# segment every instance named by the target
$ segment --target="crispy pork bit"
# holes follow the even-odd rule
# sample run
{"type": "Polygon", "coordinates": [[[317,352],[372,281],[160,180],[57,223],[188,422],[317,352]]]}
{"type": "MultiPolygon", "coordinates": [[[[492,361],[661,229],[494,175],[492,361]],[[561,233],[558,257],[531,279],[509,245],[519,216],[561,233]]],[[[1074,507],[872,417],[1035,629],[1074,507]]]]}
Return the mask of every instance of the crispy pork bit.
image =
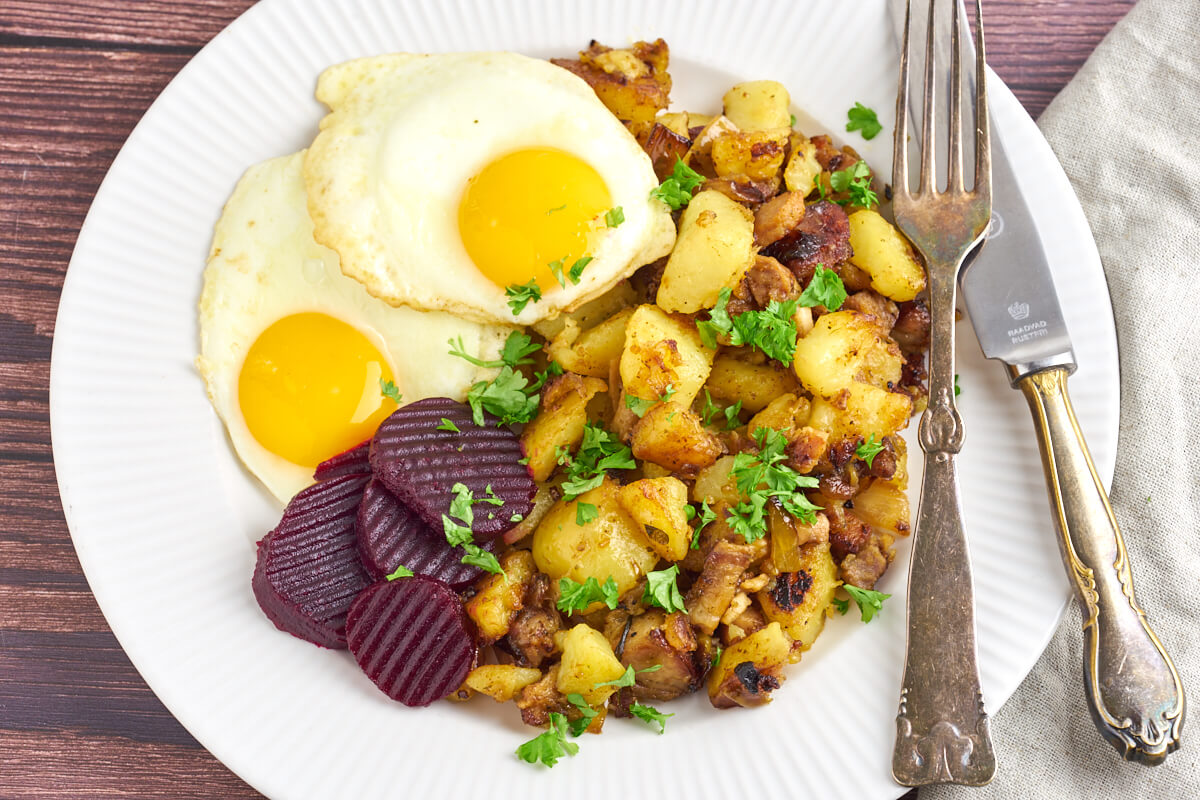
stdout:
{"type": "Polygon", "coordinates": [[[476,663],[477,651],[470,624],[455,593],[443,583],[423,576],[415,576],[375,584],[360,593],[350,608],[346,623],[348,646],[363,671],[389,697],[409,706],[425,706],[456,692],[476,663]]]}
{"type": "Polygon", "coordinates": [[[550,579],[537,572],[526,591],[523,607],[518,613],[511,624],[505,640],[506,647],[522,666],[538,667],[556,651],[555,634],[561,629],[561,617],[555,608],[550,579]]]}
{"type": "Polygon", "coordinates": [[[685,602],[692,624],[703,633],[712,635],[733,598],[743,573],[752,560],[754,549],[746,545],[741,545],[725,540],[719,540],[706,558],[701,573],[687,593],[685,602]]]}
{"type": "Polygon", "coordinates": [[[886,331],[891,330],[897,320],[899,312],[897,304],[873,290],[867,289],[851,294],[843,303],[842,310],[857,310],[886,331]]]}
{"type": "Polygon", "coordinates": [[[568,714],[573,707],[557,689],[559,665],[555,664],[550,668],[542,679],[523,688],[515,701],[521,713],[522,721],[527,725],[544,728],[549,722],[550,712],[568,714]]]}
{"type": "Polygon", "coordinates": [[[877,581],[886,571],[895,555],[889,544],[890,538],[871,530],[867,539],[856,552],[846,556],[839,566],[838,578],[844,582],[865,589],[873,589],[877,581]]]}
{"type": "Polygon", "coordinates": [[[841,207],[829,201],[820,201],[808,207],[804,216],[795,227],[779,239],[762,250],[762,254],[776,259],[789,268],[804,285],[809,281],[818,263],[830,269],[848,259],[853,253],[850,243],[848,217],[841,207]]]}
{"type": "Polygon", "coordinates": [[[926,301],[922,296],[913,300],[899,304],[897,318],[892,328],[891,335],[904,352],[922,352],[928,346],[931,320],[926,301]]]}
{"type": "Polygon", "coordinates": [[[639,700],[668,700],[694,691],[701,685],[703,670],[698,657],[696,638],[686,615],[679,612],[667,614],[657,608],[632,618],[625,636],[621,659],[622,664],[634,667],[638,677],[631,693],[639,700]]]}
{"type": "Polygon", "coordinates": [[[871,528],[851,511],[836,503],[830,503],[826,509],[826,515],[829,519],[830,524],[829,539],[834,560],[840,563],[850,554],[858,553],[867,543],[871,536],[871,528]]]}
{"type": "Polygon", "coordinates": [[[763,248],[777,241],[797,226],[805,215],[805,205],[803,193],[798,192],[784,192],[768,200],[754,211],[754,230],[755,244],[763,248]]]}
{"type": "Polygon", "coordinates": [[[371,582],[359,559],[355,531],[355,517],[367,477],[350,475],[322,481],[303,490],[290,501],[278,526],[258,543],[256,567],[251,580],[254,594],[264,613],[279,629],[323,647],[338,649],[346,648],[346,616],[354,597],[371,582]]]}

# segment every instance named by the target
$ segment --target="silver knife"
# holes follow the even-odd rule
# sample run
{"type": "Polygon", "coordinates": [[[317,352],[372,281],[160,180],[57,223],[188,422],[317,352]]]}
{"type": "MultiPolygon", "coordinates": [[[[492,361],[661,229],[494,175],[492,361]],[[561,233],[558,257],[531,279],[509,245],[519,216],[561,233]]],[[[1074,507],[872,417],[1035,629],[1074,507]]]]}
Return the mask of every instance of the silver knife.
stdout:
{"type": "MultiPolygon", "coordinates": [[[[1012,386],[1023,391],[1033,414],[1060,550],[1084,612],[1084,684],[1089,707],[1098,730],[1125,759],[1156,765],[1178,747],[1187,704],[1179,674],[1136,601],[1124,542],[1067,394],[1067,379],[1077,365],[1041,239],[999,137],[991,137],[993,211],[992,230],[987,243],[960,276],[961,293],[985,357],[1004,362],[1012,386]]],[[[950,64],[949,24],[934,34],[939,64],[950,64]]],[[[888,0],[898,44],[904,24],[905,0],[888,0]]],[[[923,52],[924,30],[912,30],[912,52],[923,52]]],[[[913,18],[925,18],[928,0],[913,0],[913,18]]],[[[919,120],[922,92],[909,91],[919,120]]],[[[962,38],[974,56],[969,31],[962,38]]],[[[966,149],[964,163],[972,163],[973,153],[966,149]]],[[[963,70],[964,80],[973,81],[971,70],[963,70]]],[[[965,27],[966,9],[959,9],[965,27]]],[[[973,86],[968,86],[966,96],[973,96],[973,86]]],[[[974,139],[965,135],[964,146],[974,139]]],[[[942,81],[949,82],[948,68],[942,81]]]]}

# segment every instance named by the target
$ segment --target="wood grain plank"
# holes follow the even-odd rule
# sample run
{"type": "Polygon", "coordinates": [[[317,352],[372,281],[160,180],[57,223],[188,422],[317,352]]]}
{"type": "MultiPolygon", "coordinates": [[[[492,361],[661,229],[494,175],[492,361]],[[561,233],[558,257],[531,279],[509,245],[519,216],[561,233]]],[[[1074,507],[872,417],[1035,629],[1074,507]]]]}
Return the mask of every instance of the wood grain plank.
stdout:
{"type": "Polygon", "coordinates": [[[34,40],[43,42],[54,39],[97,44],[121,43],[138,47],[167,46],[198,48],[214,36],[235,17],[254,4],[254,0],[189,0],[183,3],[172,0],[96,0],[89,2],[78,0],[5,0],[4,14],[0,19],[0,41],[34,40]]]}
{"type": "Polygon", "coordinates": [[[87,798],[91,800],[107,800],[111,798],[144,798],[160,800],[250,800],[262,797],[196,745],[138,742],[71,731],[59,732],[20,731],[4,733],[0,743],[0,777],[5,800],[45,800],[49,798],[87,798]]]}

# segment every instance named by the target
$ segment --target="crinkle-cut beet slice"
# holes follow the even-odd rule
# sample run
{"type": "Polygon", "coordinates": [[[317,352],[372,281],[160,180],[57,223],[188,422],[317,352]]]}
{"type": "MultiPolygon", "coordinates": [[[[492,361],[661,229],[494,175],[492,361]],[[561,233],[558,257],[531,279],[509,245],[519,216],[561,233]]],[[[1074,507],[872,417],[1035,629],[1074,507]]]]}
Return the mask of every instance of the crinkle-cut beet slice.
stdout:
{"type": "Polygon", "coordinates": [[[314,480],[322,481],[346,475],[369,475],[371,471],[369,460],[370,439],[356,446],[318,464],[314,473],[314,480]]]}
{"type": "Polygon", "coordinates": [[[388,696],[408,706],[425,706],[452,693],[459,688],[476,661],[477,649],[471,627],[457,595],[444,583],[424,576],[415,576],[374,584],[362,592],[351,605],[347,619],[347,636],[349,649],[364,672],[388,696]]]}
{"type": "Polygon", "coordinates": [[[258,543],[257,562],[252,581],[254,594],[265,614],[279,629],[321,646],[337,649],[346,647],[345,625],[347,612],[353,600],[372,581],[359,560],[355,522],[367,476],[335,477],[315,484],[299,492],[287,506],[279,525],[258,543]]]}
{"type": "Polygon", "coordinates": [[[437,530],[442,530],[442,516],[448,513],[453,496],[452,487],[460,482],[473,492],[476,499],[485,497],[489,486],[504,505],[477,503],[474,508],[473,532],[477,541],[493,540],[515,525],[513,517],[523,518],[530,513],[536,488],[526,466],[518,462],[524,457],[517,436],[494,417],[486,414],[484,426],[475,426],[469,406],[446,398],[428,398],[398,409],[380,425],[371,443],[370,460],[373,473],[390,491],[437,530]],[[443,418],[453,422],[460,432],[437,430],[443,418]]]}
{"type": "MultiPolygon", "coordinates": [[[[357,528],[359,553],[364,567],[373,578],[380,579],[394,572],[402,564],[415,573],[439,580],[460,591],[484,575],[484,569],[461,562],[464,550],[450,546],[441,529],[434,529],[398,499],[378,479],[372,479],[366,486],[358,511],[357,528]]],[[[481,544],[486,551],[495,552],[495,540],[481,544]]]]}

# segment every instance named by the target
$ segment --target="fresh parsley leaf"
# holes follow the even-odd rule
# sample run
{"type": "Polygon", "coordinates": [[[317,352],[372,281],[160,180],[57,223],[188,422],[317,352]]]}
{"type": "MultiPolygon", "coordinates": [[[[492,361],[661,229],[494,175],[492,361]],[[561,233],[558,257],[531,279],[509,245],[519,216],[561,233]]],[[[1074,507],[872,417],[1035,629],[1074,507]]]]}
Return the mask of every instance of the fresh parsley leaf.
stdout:
{"type": "Polygon", "coordinates": [[[659,398],[659,401],[664,403],[669,402],[672,397],[676,394],[676,390],[673,384],[668,384],[666,388],[659,398]]]}
{"type": "Polygon", "coordinates": [[[661,736],[665,731],[665,723],[668,718],[674,716],[674,713],[663,714],[651,706],[634,702],[629,709],[632,715],[652,725],[657,723],[660,728],[658,732],[661,736]]]}
{"type": "Polygon", "coordinates": [[[870,622],[881,608],[884,600],[891,597],[891,595],[865,589],[849,584],[844,584],[843,588],[847,591],[858,606],[861,613],[861,620],[866,623],[870,622]]]}
{"type": "Polygon", "coordinates": [[[512,311],[513,316],[517,316],[523,312],[528,303],[541,301],[542,293],[535,279],[531,279],[525,284],[513,284],[506,287],[505,294],[509,297],[508,304],[512,311]]]}
{"type": "Polygon", "coordinates": [[[577,719],[569,722],[569,728],[572,736],[579,737],[590,725],[592,720],[597,716],[599,712],[588,705],[584,697],[578,693],[568,693],[565,698],[579,711],[581,716],[577,719]]]}
{"type": "Polygon", "coordinates": [[[518,747],[515,752],[518,758],[531,764],[541,763],[548,767],[553,767],[559,759],[567,755],[576,755],[580,746],[567,740],[567,717],[559,712],[550,712],[549,716],[550,726],[548,730],[518,747]]]}
{"type": "Polygon", "coordinates": [[[820,172],[815,175],[814,174],[813,183],[814,190],[818,193],[818,201],[826,201],[828,198],[828,194],[822,179],[822,174],[820,172]]]}
{"type": "Polygon", "coordinates": [[[558,376],[563,374],[563,369],[559,363],[551,361],[546,370],[535,372],[535,381],[525,390],[528,395],[541,389],[551,376],[558,376]]]}
{"type": "Polygon", "coordinates": [[[555,278],[560,284],[562,288],[566,288],[566,279],[564,273],[564,259],[560,258],[553,261],[548,264],[548,267],[555,278]]]}
{"type": "Polygon", "coordinates": [[[604,217],[607,228],[616,228],[626,220],[621,206],[611,208],[606,212],[604,217]]]}
{"type": "Polygon", "coordinates": [[[392,573],[387,575],[385,580],[390,581],[415,575],[414,572],[401,563],[392,573]]]}
{"type": "Polygon", "coordinates": [[[382,394],[389,399],[398,404],[402,401],[402,396],[397,387],[393,381],[380,378],[379,383],[382,394]]]}
{"type": "Polygon", "coordinates": [[[634,413],[637,417],[642,418],[655,403],[656,401],[641,398],[626,394],[625,397],[625,406],[634,413]]]}
{"type": "Polygon", "coordinates": [[[524,518],[523,514],[518,513],[514,513],[510,518],[509,522],[516,523],[520,523],[524,518]]]}
{"type": "Polygon", "coordinates": [[[870,469],[873,465],[873,460],[884,448],[884,444],[876,442],[876,438],[873,432],[867,439],[859,444],[855,450],[855,456],[865,461],[870,469]]]}
{"type": "Polygon", "coordinates": [[[565,501],[570,502],[583,493],[601,485],[605,472],[615,469],[634,469],[636,465],[631,450],[602,427],[586,422],[582,442],[575,456],[571,456],[564,450],[560,450],[558,462],[566,467],[567,480],[561,486],[565,501]]]}
{"type": "Polygon", "coordinates": [[[801,490],[817,487],[817,478],[799,474],[782,462],[786,460],[787,439],[783,434],[769,428],[759,427],[752,436],[760,448],[757,454],[745,452],[736,454],[730,474],[734,477],[738,490],[746,498],[728,510],[727,520],[731,528],[749,542],[762,538],[767,532],[766,508],[769,501],[774,501],[786,512],[802,522],[811,523],[820,507],[813,504],[801,490]]]}
{"type": "Polygon", "coordinates": [[[601,585],[594,576],[589,576],[582,585],[567,577],[559,579],[559,599],[556,604],[558,610],[568,614],[585,609],[595,602],[603,602],[611,610],[616,610],[619,598],[619,590],[614,578],[610,576],[601,585]]]}
{"type": "Polygon", "coordinates": [[[823,306],[829,311],[835,311],[841,307],[847,296],[843,282],[834,270],[825,268],[823,264],[817,264],[812,278],[798,299],[799,305],[808,307],[823,306]]]}
{"type": "Polygon", "coordinates": [[[632,687],[635,683],[637,674],[657,671],[663,667],[660,663],[644,669],[635,671],[632,665],[627,666],[626,670],[620,677],[616,679],[595,684],[595,688],[612,685],[621,688],[625,688],[632,687]]]}
{"type": "Polygon", "coordinates": [[[570,501],[587,492],[598,487],[603,483],[604,474],[597,474],[587,478],[582,477],[565,481],[561,484],[561,488],[564,493],[564,500],[570,501]]]}
{"type": "Polygon", "coordinates": [[[504,505],[504,501],[495,494],[490,484],[487,484],[485,488],[485,495],[486,496],[473,501],[476,503],[488,503],[492,505],[499,506],[504,505]]]}
{"type": "Polygon", "coordinates": [[[710,311],[710,319],[706,321],[697,321],[696,325],[704,345],[710,349],[714,349],[718,346],[717,335],[728,334],[733,330],[733,323],[726,309],[731,296],[731,291],[727,286],[720,290],[717,303],[710,311]]]}
{"type": "Polygon", "coordinates": [[[854,107],[850,108],[847,113],[848,121],[845,128],[848,133],[859,129],[864,140],[871,140],[882,131],[882,126],[879,122],[875,111],[856,102],[854,107]]]}
{"type": "Polygon", "coordinates": [[[495,555],[472,542],[462,544],[465,555],[461,558],[461,563],[479,567],[490,573],[499,574],[504,572],[495,555]]]}
{"type": "Polygon", "coordinates": [[[954,393],[956,397],[960,395],[961,391],[958,381],[959,375],[956,373],[954,376],[954,393]]]}
{"type": "Polygon", "coordinates": [[[790,114],[790,125],[794,128],[796,124],[797,120],[796,116],[794,114],[790,114]]]}
{"type": "Polygon", "coordinates": [[[667,177],[659,186],[651,192],[651,197],[662,200],[671,210],[678,210],[688,204],[692,197],[692,192],[704,181],[704,177],[686,165],[681,159],[677,157],[671,176],[667,177]]]}
{"type": "Polygon", "coordinates": [[[726,419],[726,430],[732,430],[740,426],[739,414],[742,407],[742,401],[738,400],[736,403],[725,408],[723,413],[726,419]]]}
{"type": "Polygon", "coordinates": [[[580,283],[584,269],[594,258],[590,256],[583,256],[575,261],[569,270],[569,276],[572,283],[576,285],[580,283]]]}
{"type": "Polygon", "coordinates": [[[506,365],[502,367],[496,377],[491,381],[481,381],[472,386],[468,393],[467,399],[472,409],[475,425],[484,426],[484,412],[488,412],[500,418],[501,424],[528,423],[536,414],[540,399],[534,394],[529,394],[528,380],[521,373],[506,365]]]}
{"type": "Polygon", "coordinates": [[[673,565],[668,569],[647,573],[647,583],[643,597],[644,601],[664,609],[669,612],[678,611],[686,612],[682,596],[677,586],[676,579],[679,573],[679,565],[673,565]]]}
{"type": "Polygon", "coordinates": [[[866,208],[879,204],[877,194],[870,188],[870,170],[866,162],[860,160],[847,169],[836,171],[830,174],[830,186],[834,193],[848,193],[848,199],[838,202],[843,205],[850,204],[866,208]]]}
{"type": "Polygon", "coordinates": [[[838,610],[841,615],[845,615],[848,610],[850,601],[834,597],[831,601],[832,605],[838,610]]]}
{"type": "Polygon", "coordinates": [[[467,353],[461,336],[447,341],[450,346],[450,355],[460,358],[478,367],[496,369],[506,366],[514,367],[533,363],[533,359],[528,357],[541,349],[541,345],[533,343],[531,337],[519,331],[512,331],[507,338],[501,354],[501,360],[482,360],[467,353]]]}
{"type": "Polygon", "coordinates": [[[685,519],[690,522],[695,519],[697,512],[694,506],[687,504],[684,508],[685,519]]]}
{"type": "Polygon", "coordinates": [[[469,488],[459,481],[452,486],[453,497],[449,509],[449,515],[458,519],[468,526],[473,525],[474,518],[473,505],[475,501],[473,493],[469,488]]]}
{"type": "MultiPolygon", "coordinates": [[[[698,519],[698,524],[695,529],[690,547],[692,549],[699,549],[701,531],[716,519],[716,514],[709,506],[707,500],[701,502],[701,508],[698,519]]],[[[687,508],[692,509],[695,515],[694,509],[690,504],[687,508]]]]}
{"type": "Polygon", "coordinates": [[[460,433],[461,431],[456,424],[448,419],[443,417],[440,423],[436,426],[436,430],[460,433]]]}
{"type": "Polygon", "coordinates": [[[598,509],[596,505],[589,503],[577,502],[576,507],[576,524],[581,526],[589,523],[598,517],[598,509]]]}

